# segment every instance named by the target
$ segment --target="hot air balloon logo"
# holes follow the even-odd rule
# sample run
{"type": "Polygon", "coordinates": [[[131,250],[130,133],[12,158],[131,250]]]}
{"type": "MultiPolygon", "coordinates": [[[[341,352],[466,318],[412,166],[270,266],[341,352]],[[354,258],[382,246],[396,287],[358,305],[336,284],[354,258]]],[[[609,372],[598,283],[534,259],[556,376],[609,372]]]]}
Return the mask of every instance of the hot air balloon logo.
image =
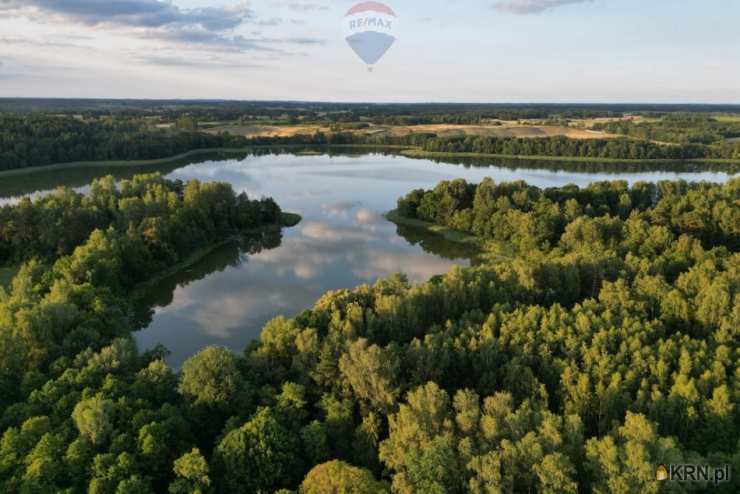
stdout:
{"type": "Polygon", "coordinates": [[[397,27],[398,17],[392,9],[383,3],[372,1],[357,3],[345,15],[343,23],[347,43],[352,49],[368,66],[368,70],[372,71],[373,67],[388,51],[397,39],[398,25],[397,27]]]}

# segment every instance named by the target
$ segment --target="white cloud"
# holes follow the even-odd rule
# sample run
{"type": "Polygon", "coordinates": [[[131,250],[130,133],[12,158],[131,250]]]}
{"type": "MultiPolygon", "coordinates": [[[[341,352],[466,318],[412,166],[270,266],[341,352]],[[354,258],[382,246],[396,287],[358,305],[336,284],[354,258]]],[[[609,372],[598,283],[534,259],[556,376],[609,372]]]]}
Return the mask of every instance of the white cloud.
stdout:
{"type": "Polygon", "coordinates": [[[27,17],[32,20],[62,24],[79,24],[91,27],[103,26],[116,28],[131,37],[208,50],[241,52],[250,51],[259,51],[286,54],[285,45],[314,45],[324,43],[319,38],[299,37],[247,38],[236,33],[236,29],[246,24],[268,27],[276,26],[282,23],[282,19],[275,16],[259,19],[247,2],[240,2],[232,6],[185,9],[164,0],[131,0],[121,1],[99,0],[0,0],[0,13],[5,12],[5,16],[27,17]]]}
{"type": "Polygon", "coordinates": [[[524,15],[527,14],[534,14],[539,13],[559,7],[572,4],[591,2],[593,0],[506,0],[496,3],[493,7],[500,11],[524,15]]]}

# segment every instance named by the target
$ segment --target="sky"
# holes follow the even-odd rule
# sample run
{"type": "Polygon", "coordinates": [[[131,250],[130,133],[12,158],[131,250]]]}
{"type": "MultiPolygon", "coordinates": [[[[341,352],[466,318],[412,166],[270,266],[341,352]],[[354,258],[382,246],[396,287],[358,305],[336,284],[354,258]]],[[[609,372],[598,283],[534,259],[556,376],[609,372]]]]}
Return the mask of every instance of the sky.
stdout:
{"type": "Polygon", "coordinates": [[[343,19],[356,0],[0,0],[0,97],[66,97],[401,102],[569,102],[740,103],[740,3],[736,0],[425,0],[384,0],[397,16],[392,30],[397,41],[371,71],[346,43],[343,19]]]}

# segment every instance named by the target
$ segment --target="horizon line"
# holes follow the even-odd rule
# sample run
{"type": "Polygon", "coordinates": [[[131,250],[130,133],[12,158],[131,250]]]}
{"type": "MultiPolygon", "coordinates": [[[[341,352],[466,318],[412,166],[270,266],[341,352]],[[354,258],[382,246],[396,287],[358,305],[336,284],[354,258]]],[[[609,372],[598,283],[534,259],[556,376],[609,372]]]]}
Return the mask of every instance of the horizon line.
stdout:
{"type": "Polygon", "coordinates": [[[536,100],[522,101],[426,101],[372,101],[350,100],[312,100],[290,99],[247,99],[225,98],[165,98],[143,97],[84,97],[62,96],[0,96],[0,101],[11,100],[102,101],[183,102],[199,102],[222,103],[227,102],[250,103],[281,103],[304,104],[337,104],[360,105],[475,105],[483,106],[508,105],[538,105],[545,106],[568,105],[577,106],[600,105],[614,106],[618,105],[625,106],[729,106],[740,108],[740,102],[717,102],[687,101],[667,102],[645,101],[567,101],[540,101],[536,100]]]}

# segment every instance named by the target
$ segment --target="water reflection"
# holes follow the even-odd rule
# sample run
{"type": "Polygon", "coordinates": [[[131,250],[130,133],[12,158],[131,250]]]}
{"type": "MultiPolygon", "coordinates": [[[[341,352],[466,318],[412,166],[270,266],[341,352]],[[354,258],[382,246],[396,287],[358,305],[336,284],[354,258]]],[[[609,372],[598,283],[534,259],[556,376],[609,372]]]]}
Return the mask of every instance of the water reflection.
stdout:
{"type": "Polygon", "coordinates": [[[430,235],[428,231],[422,228],[409,225],[397,224],[397,235],[403,238],[411,245],[419,245],[426,252],[431,253],[446,259],[457,259],[462,258],[475,259],[478,253],[478,249],[474,246],[469,244],[449,242],[442,235],[430,235]]]}
{"type": "Polygon", "coordinates": [[[428,249],[417,249],[396,235],[396,228],[379,215],[358,205],[339,213],[342,219],[326,221],[308,220],[293,229],[284,231],[280,245],[264,245],[264,250],[245,251],[243,246],[232,244],[223,246],[191,268],[152,287],[144,298],[148,317],[141,320],[142,331],[135,333],[141,348],[149,348],[161,343],[171,351],[170,362],[176,366],[203,346],[211,344],[223,345],[240,352],[249,341],[257,337],[264,323],[279,314],[292,316],[312,306],[326,291],[356,286],[403,271],[413,280],[420,281],[446,271],[452,264],[467,265],[466,254],[440,256],[428,249]],[[343,222],[362,219],[354,229],[343,222]]]}
{"type": "MultiPolygon", "coordinates": [[[[326,291],[357,286],[397,272],[405,272],[412,281],[423,281],[446,271],[453,265],[467,265],[476,260],[473,247],[457,244],[418,228],[390,223],[383,215],[395,207],[397,199],[415,188],[433,188],[440,180],[462,178],[475,183],[489,176],[498,182],[523,180],[540,187],[553,187],[573,183],[583,186],[599,180],[653,181],[683,179],[721,182],[729,179],[727,173],[707,172],[686,173],[663,168],[615,173],[615,164],[608,171],[586,172],[529,165],[525,168],[510,166],[467,166],[379,154],[352,155],[344,152],[340,155],[263,154],[226,158],[154,168],[174,179],[230,182],[237,192],[247,192],[251,197],[272,196],[284,210],[302,214],[303,222],[279,235],[254,238],[221,246],[194,265],[150,287],[143,296],[138,316],[142,329],[134,334],[142,350],[162,344],[171,350],[170,363],[176,367],[207,344],[223,345],[239,352],[258,335],[265,322],[279,314],[292,316],[313,305],[326,291]]],[[[70,176],[53,172],[47,182],[37,182],[30,190],[41,190],[61,184],[83,186],[92,176],[70,176]]],[[[23,191],[30,185],[7,177],[0,180],[0,190],[23,191]]],[[[136,167],[113,170],[119,178],[155,169],[136,167]]],[[[90,169],[89,173],[98,174],[101,169],[90,169]]]]}
{"type": "Polygon", "coordinates": [[[498,167],[512,170],[531,169],[539,169],[558,172],[601,174],[619,174],[653,172],[676,173],[698,173],[702,172],[737,173],[740,169],[740,165],[720,162],[714,163],[683,161],[663,161],[645,162],[617,161],[613,162],[553,160],[549,160],[522,158],[487,158],[465,157],[437,157],[435,158],[413,158],[443,164],[454,164],[469,167],[498,167]]]}
{"type": "Polygon", "coordinates": [[[247,261],[249,255],[258,254],[266,249],[273,249],[279,247],[282,241],[282,231],[266,230],[262,232],[245,234],[240,240],[231,240],[216,247],[196,262],[177,272],[141,289],[137,295],[136,308],[136,323],[138,327],[148,327],[155,312],[153,307],[163,307],[170,306],[175,302],[174,293],[178,287],[186,287],[191,284],[202,280],[210,275],[224,272],[228,268],[235,268],[247,261]]]}

